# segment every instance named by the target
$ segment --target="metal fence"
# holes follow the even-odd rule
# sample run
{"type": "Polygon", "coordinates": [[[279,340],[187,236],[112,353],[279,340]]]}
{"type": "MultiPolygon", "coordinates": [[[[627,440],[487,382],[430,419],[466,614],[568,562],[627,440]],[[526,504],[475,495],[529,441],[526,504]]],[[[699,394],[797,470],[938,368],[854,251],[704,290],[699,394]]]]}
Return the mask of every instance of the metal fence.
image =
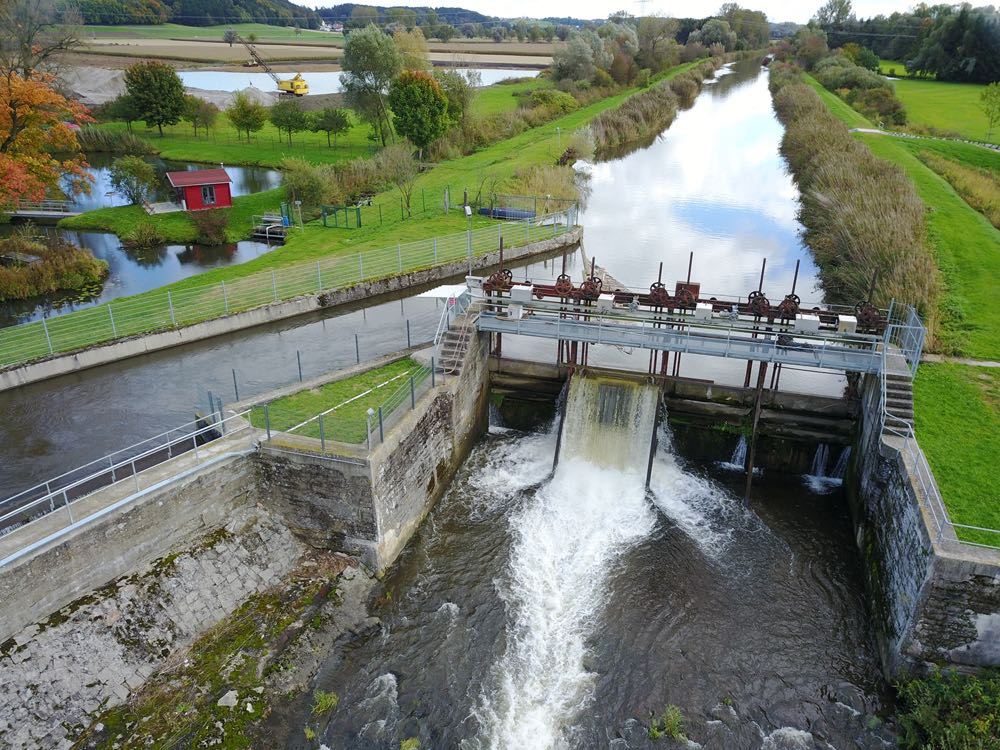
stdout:
{"type": "Polygon", "coordinates": [[[899,451],[914,482],[914,487],[932,519],[936,543],[944,545],[964,545],[1000,549],[1000,530],[953,522],[928,461],[918,442],[912,423],[889,412],[887,408],[887,375],[894,370],[889,365],[889,357],[904,358],[911,378],[915,376],[920,360],[926,332],[915,309],[908,305],[902,306],[894,303],[890,308],[889,318],[890,322],[886,329],[878,387],[870,390],[863,410],[862,443],[868,444],[877,429],[877,439],[888,436],[891,445],[899,451]],[[878,415],[873,425],[871,414],[878,415]]]}
{"type": "Polygon", "coordinates": [[[342,453],[344,444],[364,449],[370,449],[383,442],[390,429],[409,411],[415,408],[421,397],[444,380],[432,359],[429,365],[418,366],[397,374],[374,386],[318,413],[313,410],[297,409],[281,399],[255,406],[250,411],[249,419],[256,428],[263,430],[262,441],[285,448],[300,449],[311,453],[334,454],[342,453]],[[375,396],[380,396],[376,404],[367,409],[364,416],[349,413],[350,407],[365,399],[365,403],[376,401],[375,396]]]}
{"type": "Polygon", "coordinates": [[[177,328],[307,294],[314,294],[468,258],[496,251],[501,240],[506,247],[520,246],[563,234],[574,226],[576,212],[570,211],[533,220],[505,222],[475,230],[349,254],[341,254],[316,261],[253,274],[229,281],[145,294],[75,311],[64,315],[0,329],[0,367],[8,367],[35,359],[132,336],[177,328]]]}
{"type": "MultiPolygon", "coordinates": [[[[223,418],[220,413],[215,413],[139,442],[29,488],[0,502],[0,538],[26,525],[55,513],[63,513],[63,520],[49,529],[50,533],[86,519],[104,507],[89,507],[84,511],[77,510],[79,502],[101,490],[116,486],[122,487],[126,499],[155,484],[161,479],[150,471],[170,459],[187,457],[190,469],[218,456],[219,452],[210,449],[222,439],[230,448],[242,445],[248,450],[252,446],[253,432],[246,411],[223,418]]],[[[8,560],[0,560],[1,565],[8,560]]]]}

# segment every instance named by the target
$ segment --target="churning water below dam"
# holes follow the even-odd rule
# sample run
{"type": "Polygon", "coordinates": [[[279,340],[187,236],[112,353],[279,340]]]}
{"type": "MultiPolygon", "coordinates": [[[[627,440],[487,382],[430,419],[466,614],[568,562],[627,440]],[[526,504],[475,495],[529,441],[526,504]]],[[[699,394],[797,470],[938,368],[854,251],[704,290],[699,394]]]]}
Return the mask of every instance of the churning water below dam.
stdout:
{"type": "Polygon", "coordinates": [[[396,749],[403,738],[418,737],[422,747],[474,749],[657,748],[647,735],[650,721],[672,703],[683,711],[685,735],[706,749],[884,748],[893,744],[878,715],[885,710],[885,690],[865,613],[860,564],[853,549],[850,521],[842,498],[812,494],[798,482],[758,479],[750,508],[743,506],[724,472],[690,463],[673,452],[669,434],[661,430],[649,492],[643,487],[655,399],[636,386],[624,405],[625,421],[609,427],[596,389],[575,384],[569,393],[560,461],[552,473],[556,428],[528,434],[495,428],[473,454],[383,585],[389,593],[376,612],[383,620],[382,633],[329,664],[318,684],[341,695],[341,706],[320,736],[328,747],[396,749]]]}

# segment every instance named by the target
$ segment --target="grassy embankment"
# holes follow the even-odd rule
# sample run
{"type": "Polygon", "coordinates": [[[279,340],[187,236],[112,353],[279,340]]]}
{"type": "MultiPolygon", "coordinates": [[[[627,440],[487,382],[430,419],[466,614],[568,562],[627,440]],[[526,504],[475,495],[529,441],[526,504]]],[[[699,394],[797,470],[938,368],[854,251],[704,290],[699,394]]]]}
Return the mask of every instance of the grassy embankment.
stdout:
{"type": "MultiPolygon", "coordinates": [[[[367,409],[377,409],[398,389],[407,386],[409,374],[418,374],[421,365],[412,359],[405,358],[342,380],[329,383],[314,389],[305,390],[274,400],[268,404],[268,417],[272,431],[284,431],[305,421],[328,409],[343,405],[324,417],[324,438],[353,444],[364,442],[367,434],[367,409]]],[[[320,438],[318,419],[297,430],[295,434],[307,437],[320,438]]],[[[251,421],[255,427],[264,428],[266,423],[263,407],[258,407],[251,413],[251,421]]]]}
{"type": "MultiPolygon", "coordinates": [[[[357,252],[419,240],[428,240],[419,247],[405,250],[397,267],[397,253],[387,252],[375,269],[365,262],[365,278],[427,268],[437,262],[428,238],[446,234],[459,235],[469,226],[463,212],[455,209],[466,186],[472,196],[481,190],[486,194],[502,187],[519,169],[554,163],[565,143],[565,136],[588,123],[596,114],[622,103],[637,90],[629,89],[467,156],[438,164],[418,178],[415,190],[440,197],[447,186],[451,188],[453,210],[446,214],[430,208],[425,214],[404,220],[396,213],[383,222],[352,230],[325,228],[318,221],[307,224],[304,230],[292,232],[285,246],[243,264],[221,267],[152,291],[113,300],[113,318],[108,304],[83,309],[50,321],[47,335],[36,322],[0,331],[0,365],[47,355],[49,339],[55,351],[69,351],[120,336],[138,334],[175,325],[186,325],[278,299],[286,299],[316,288],[318,271],[312,264],[321,261],[323,289],[356,283],[360,276],[357,252]],[[261,276],[262,270],[284,272],[261,276]]],[[[74,228],[124,229],[141,217],[135,208],[117,208],[86,214],[73,220],[74,228]]],[[[500,223],[476,215],[471,226],[486,229],[473,237],[473,254],[480,255],[496,249],[497,238],[491,229],[500,223]]],[[[554,234],[544,227],[508,225],[504,232],[506,246],[516,246],[554,234]]],[[[255,197],[272,210],[281,196],[278,190],[255,197]]],[[[382,192],[375,200],[399,204],[395,189],[382,192]]],[[[658,77],[667,78],[688,70],[692,65],[681,65],[658,77]]],[[[233,211],[247,214],[254,212],[241,202],[233,211]]],[[[181,217],[166,216],[153,221],[182,221],[181,217]]]]}
{"type": "MultiPolygon", "coordinates": [[[[941,351],[987,360],[1000,360],[1000,313],[996,306],[996,291],[1000,286],[1000,233],[986,218],[967,204],[948,183],[920,160],[919,154],[926,151],[972,167],[1000,170],[1000,155],[978,146],[952,142],[856,134],[876,155],[903,168],[927,207],[927,230],[946,286],[941,299],[941,325],[938,338],[941,351]]],[[[1000,528],[1000,491],[994,479],[996,458],[1000,453],[1000,371],[957,364],[924,364],[919,368],[914,393],[917,436],[931,466],[953,522],[989,528],[1000,528]]],[[[831,111],[850,127],[863,127],[863,118],[830,92],[810,80],[831,111]]],[[[1000,544],[998,536],[962,531],[959,537],[981,543],[1000,544]]]]}

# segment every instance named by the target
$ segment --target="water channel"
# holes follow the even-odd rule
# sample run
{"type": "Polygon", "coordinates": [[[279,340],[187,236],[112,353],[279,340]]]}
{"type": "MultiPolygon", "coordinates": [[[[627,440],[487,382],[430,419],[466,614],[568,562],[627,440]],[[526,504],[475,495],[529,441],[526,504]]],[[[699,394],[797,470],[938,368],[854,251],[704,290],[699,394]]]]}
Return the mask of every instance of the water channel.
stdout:
{"type": "MultiPolygon", "coordinates": [[[[271,250],[265,242],[244,241],[216,246],[194,244],[157,246],[140,250],[126,248],[115,234],[103,232],[58,231],[63,238],[76,245],[90,250],[94,256],[109,263],[109,275],[102,285],[73,292],[49,295],[45,298],[0,302],[0,327],[57,315],[159,287],[222,265],[242,263],[271,250]]],[[[107,154],[90,154],[88,173],[92,178],[90,194],[75,197],[75,210],[88,211],[107,207],[128,205],[128,200],[112,188],[110,181],[110,166],[114,157],[107,154]]],[[[281,186],[281,174],[276,170],[258,167],[238,167],[226,166],[232,181],[230,187],[234,196],[248,195],[281,186]]],[[[206,165],[150,157],[148,161],[153,165],[159,178],[153,201],[174,200],[174,192],[165,178],[166,172],[200,169],[206,165]]],[[[12,226],[0,226],[0,232],[10,232],[12,226]]]]}
{"type": "MultiPolygon", "coordinates": [[[[645,726],[670,703],[683,709],[686,734],[705,748],[763,750],[880,748],[893,746],[880,718],[888,708],[871,635],[848,511],[839,490],[818,496],[800,482],[762,475],[748,509],[741,504],[737,477],[716,467],[691,463],[672,451],[668,434],[663,434],[648,494],[632,471],[579,463],[550,477],[556,438],[551,428],[527,435],[497,428],[479,445],[384,583],[393,596],[375,612],[384,620],[382,633],[324,664],[318,686],[337,691],[342,700],[319,736],[328,747],[394,749],[408,736],[434,748],[654,748],[645,726]]],[[[651,146],[596,167],[584,220],[587,252],[627,284],[649,285],[662,259],[666,283],[686,277],[689,249],[696,250],[693,277],[704,289],[737,296],[757,287],[761,257],[768,257],[767,290],[772,299],[788,292],[796,259],[802,261],[797,289],[804,300],[817,300],[814,270],[796,235],[795,190],[777,151],[781,130],[770,109],[765,77],[753,66],[741,65],[712,86],[651,146]]],[[[373,351],[399,348],[404,319],[429,336],[439,311],[432,299],[411,298],[361,310],[289,321],[0,394],[0,495],[187,419],[207,388],[230,398],[235,367],[243,397],[295,378],[295,350],[307,352],[308,375],[354,362],[354,331],[373,351]]],[[[310,706],[302,702],[276,718],[287,728],[287,747],[301,747],[310,706]]],[[[525,270],[531,278],[554,278],[558,260],[525,270]]],[[[578,279],[583,265],[577,254],[569,271],[578,279]]]]}
{"type": "MultiPolygon", "coordinates": [[[[177,72],[186,87],[220,91],[237,91],[249,87],[253,87],[266,91],[273,91],[275,87],[274,82],[268,74],[263,72],[254,72],[249,69],[245,72],[201,70],[177,72]]],[[[459,73],[476,72],[481,76],[481,86],[489,86],[507,78],[536,77],[540,71],[536,69],[516,68],[455,68],[459,73]]],[[[341,71],[319,71],[301,70],[301,74],[307,79],[311,95],[339,93],[342,89],[340,78],[341,71]]],[[[290,78],[292,73],[279,73],[280,78],[290,78]]]]}

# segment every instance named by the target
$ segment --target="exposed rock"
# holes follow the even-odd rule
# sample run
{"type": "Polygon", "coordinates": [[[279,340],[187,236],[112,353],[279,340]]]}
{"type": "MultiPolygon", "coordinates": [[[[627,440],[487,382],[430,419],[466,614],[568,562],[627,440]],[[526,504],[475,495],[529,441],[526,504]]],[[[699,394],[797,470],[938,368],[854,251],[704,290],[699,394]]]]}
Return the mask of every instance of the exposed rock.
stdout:
{"type": "Polygon", "coordinates": [[[238,699],[238,693],[234,690],[230,690],[217,701],[217,705],[221,707],[233,708],[237,705],[238,699]]]}

